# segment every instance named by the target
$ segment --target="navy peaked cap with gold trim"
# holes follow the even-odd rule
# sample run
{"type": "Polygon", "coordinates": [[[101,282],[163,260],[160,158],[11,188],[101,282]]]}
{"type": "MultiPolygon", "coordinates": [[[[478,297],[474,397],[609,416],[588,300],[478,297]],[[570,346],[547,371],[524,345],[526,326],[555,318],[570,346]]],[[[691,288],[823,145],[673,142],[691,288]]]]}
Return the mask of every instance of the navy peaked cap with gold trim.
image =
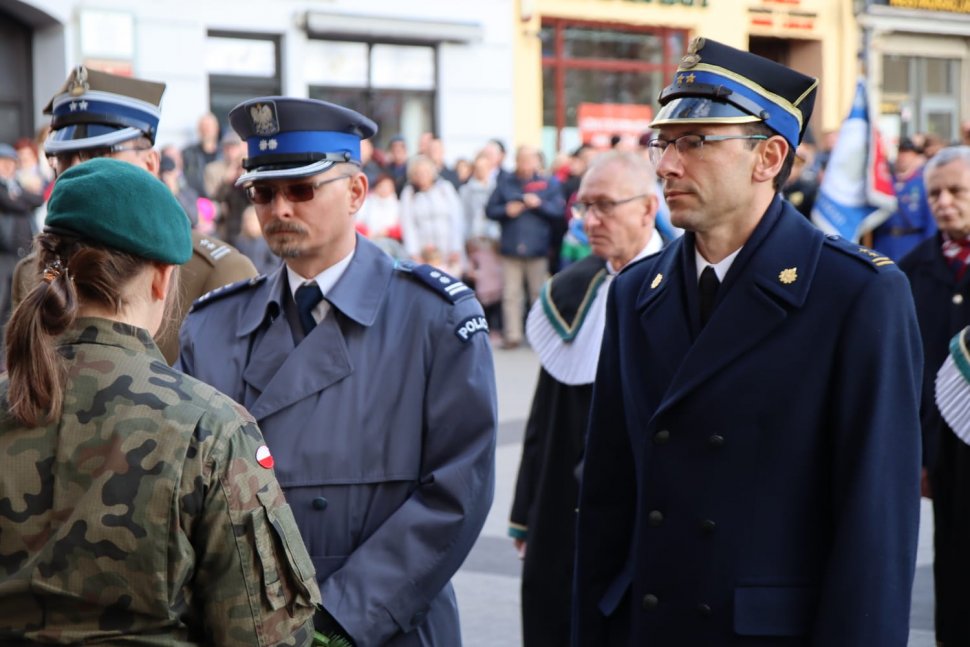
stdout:
{"type": "Polygon", "coordinates": [[[783,65],[748,52],[736,49],[709,39],[694,38],[679,65],[673,83],[662,91],[659,98],[661,107],[650,127],[686,123],[713,124],[762,122],[787,140],[792,149],[797,147],[804,133],[813,110],[818,81],[783,65]]]}
{"type": "Polygon", "coordinates": [[[229,123],[247,145],[247,157],[242,166],[247,171],[236,181],[239,186],[257,180],[309,177],[321,173],[337,163],[344,162],[360,164],[360,141],[376,134],[377,126],[372,120],[350,109],[321,100],[276,96],[270,96],[243,101],[229,112],[229,123]]]}
{"type": "Polygon", "coordinates": [[[145,137],[154,144],[160,117],[160,102],[166,86],[162,83],[110,74],[79,65],[72,70],[64,84],[44,109],[44,113],[51,115],[51,133],[44,145],[46,154],[56,154],[96,148],[109,147],[140,137],[145,137]]]}

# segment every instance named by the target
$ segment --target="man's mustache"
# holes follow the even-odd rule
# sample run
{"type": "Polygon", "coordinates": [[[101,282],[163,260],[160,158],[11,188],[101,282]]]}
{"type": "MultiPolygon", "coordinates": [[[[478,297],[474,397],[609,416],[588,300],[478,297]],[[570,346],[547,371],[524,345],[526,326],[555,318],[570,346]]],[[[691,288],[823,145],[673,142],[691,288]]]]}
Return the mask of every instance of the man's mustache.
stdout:
{"type": "Polygon", "coordinates": [[[305,228],[295,224],[276,221],[272,223],[267,224],[263,233],[267,235],[282,233],[292,233],[303,234],[307,233],[305,228]]]}

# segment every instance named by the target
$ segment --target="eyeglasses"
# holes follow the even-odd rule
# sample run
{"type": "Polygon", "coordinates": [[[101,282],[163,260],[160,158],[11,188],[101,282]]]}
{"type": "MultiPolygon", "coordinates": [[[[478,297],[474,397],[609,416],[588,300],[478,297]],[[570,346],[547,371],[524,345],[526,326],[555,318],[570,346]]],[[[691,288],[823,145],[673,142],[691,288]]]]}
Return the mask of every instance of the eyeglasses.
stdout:
{"type": "Polygon", "coordinates": [[[152,145],[139,144],[128,146],[120,145],[115,145],[107,149],[107,153],[116,153],[128,151],[141,152],[152,150],[152,145]]]}
{"type": "Polygon", "coordinates": [[[247,187],[246,192],[251,202],[258,205],[264,205],[273,202],[277,192],[281,192],[287,201],[292,203],[309,201],[314,197],[316,189],[332,182],[353,177],[352,175],[345,174],[315,182],[292,183],[278,187],[267,184],[254,184],[247,187]]]}
{"type": "Polygon", "coordinates": [[[673,144],[680,156],[700,153],[705,142],[717,142],[736,139],[747,140],[768,140],[768,135],[713,135],[687,134],[670,140],[656,138],[647,142],[647,149],[650,160],[654,165],[658,165],[664,153],[669,145],[673,144]]]}
{"type": "Polygon", "coordinates": [[[579,201],[572,204],[571,208],[573,216],[578,219],[582,219],[586,217],[589,212],[594,209],[600,218],[611,218],[617,206],[639,199],[644,198],[649,196],[649,194],[641,194],[620,200],[598,200],[589,202],[579,201]]]}
{"type": "Polygon", "coordinates": [[[149,143],[140,143],[132,145],[117,144],[109,147],[102,147],[57,153],[47,154],[48,161],[58,174],[78,163],[90,160],[109,156],[113,154],[129,151],[138,153],[152,150],[153,146],[149,143]]]}

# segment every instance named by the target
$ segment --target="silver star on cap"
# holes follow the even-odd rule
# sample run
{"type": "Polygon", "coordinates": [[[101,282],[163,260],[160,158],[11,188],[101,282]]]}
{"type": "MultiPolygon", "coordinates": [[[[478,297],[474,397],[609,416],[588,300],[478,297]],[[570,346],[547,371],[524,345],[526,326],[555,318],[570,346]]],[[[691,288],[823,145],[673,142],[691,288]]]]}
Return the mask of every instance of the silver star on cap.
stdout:
{"type": "Polygon", "coordinates": [[[274,139],[270,139],[268,142],[267,147],[268,145],[269,150],[275,150],[278,146],[278,141],[274,139]]]}
{"type": "Polygon", "coordinates": [[[72,112],[77,110],[78,105],[77,102],[72,101],[69,105],[69,108],[72,112]]]}
{"type": "Polygon", "coordinates": [[[86,100],[82,100],[78,104],[81,110],[87,110],[89,104],[86,100]]]}

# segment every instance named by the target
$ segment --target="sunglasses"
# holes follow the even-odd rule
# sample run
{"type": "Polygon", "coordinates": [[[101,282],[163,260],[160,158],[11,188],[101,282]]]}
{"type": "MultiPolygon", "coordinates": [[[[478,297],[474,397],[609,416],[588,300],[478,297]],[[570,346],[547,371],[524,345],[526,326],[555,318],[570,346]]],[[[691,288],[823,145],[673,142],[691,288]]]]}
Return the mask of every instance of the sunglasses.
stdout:
{"type": "Polygon", "coordinates": [[[246,188],[247,197],[253,204],[264,205],[271,203],[275,199],[275,195],[280,191],[286,200],[292,203],[309,201],[314,197],[316,189],[332,182],[353,177],[352,175],[345,174],[315,182],[291,183],[279,187],[267,184],[253,184],[246,188]]]}

